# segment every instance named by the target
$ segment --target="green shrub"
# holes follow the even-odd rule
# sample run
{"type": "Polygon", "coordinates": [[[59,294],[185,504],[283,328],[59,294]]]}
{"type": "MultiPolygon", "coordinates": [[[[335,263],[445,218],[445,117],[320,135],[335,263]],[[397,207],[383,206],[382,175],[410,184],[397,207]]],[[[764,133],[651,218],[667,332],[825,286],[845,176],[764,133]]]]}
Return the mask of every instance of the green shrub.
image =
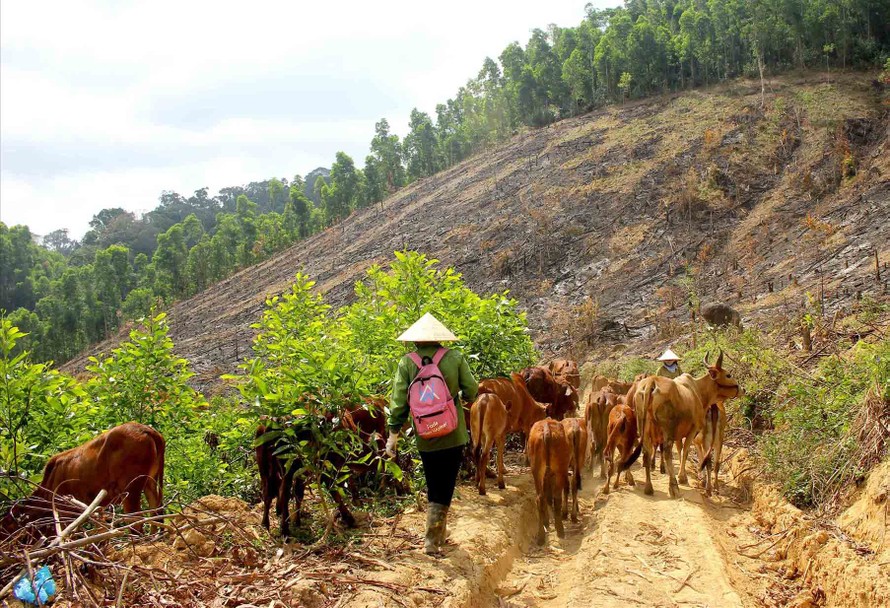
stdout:
{"type": "Polygon", "coordinates": [[[0,505],[30,492],[32,486],[15,481],[15,476],[38,482],[46,459],[60,448],[64,449],[77,444],[89,437],[87,424],[94,410],[83,401],[84,391],[74,379],[51,369],[48,364],[31,363],[28,351],[16,353],[17,341],[26,336],[5,317],[0,317],[0,470],[8,475],[0,477],[0,505]]]}
{"type": "Polygon", "coordinates": [[[204,398],[186,383],[194,375],[188,368],[188,362],[173,353],[173,341],[169,338],[165,312],[140,320],[139,326],[130,331],[128,340],[112,351],[111,355],[102,359],[90,356],[87,369],[93,376],[86,385],[91,398],[97,405],[102,415],[97,420],[100,430],[132,420],[152,426],[164,434],[170,433],[177,434],[188,429],[195,416],[195,408],[204,402],[204,398]]]}
{"type": "Polygon", "coordinates": [[[770,474],[781,485],[786,496],[798,507],[828,506],[844,486],[864,473],[859,464],[858,452],[862,447],[857,439],[860,429],[853,426],[863,407],[868,407],[868,396],[885,404],[890,400],[890,342],[884,341],[873,345],[861,340],[843,356],[830,356],[820,363],[811,377],[796,377],[783,389],[772,417],[777,430],[763,437],[761,444],[770,474]]]}
{"type": "Polygon", "coordinates": [[[395,252],[395,259],[388,272],[376,265],[369,269],[364,281],[357,283],[355,290],[357,301],[340,312],[340,320],[348,328],[347,343],[365,357],[364,371],[371,386],[381,393],[387,392],[399,360],[407,350],[407,346],[393,339],[426,312],[432,313],[455,333],[459,340],[453,345],[466,356],[471,369],[477,377],[490,377],[511,372],[532,364],[538,357],[528,333],[526,315],[518,310],[516,301],[506,292],[483,298],[464,285],[460,275],[451,268],[439,269],[439,262],[416,252],[395,252]]]}

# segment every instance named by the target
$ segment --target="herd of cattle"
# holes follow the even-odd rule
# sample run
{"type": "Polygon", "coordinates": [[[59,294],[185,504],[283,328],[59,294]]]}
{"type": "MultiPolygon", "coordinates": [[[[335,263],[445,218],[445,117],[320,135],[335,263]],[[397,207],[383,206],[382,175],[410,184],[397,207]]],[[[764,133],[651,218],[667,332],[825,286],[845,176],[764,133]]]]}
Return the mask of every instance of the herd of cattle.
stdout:
{"type": "MultiPolygon", "coordinates": [[[[497,486],[504,489],[504,452],[507,434],[520,433],[524,439],[527,457],[535,483],[539,513],[538,542],[543,542],[551,508],[558,536],[563,537],[563,516],[576,521],[579,514],[577,494],[585,465],[600,465],[600,476],[607,480],[602,492],[608,493],[612,474],[616,490],[623,471],[628,485],[635,485],[629,469],[642,453],[646,475],[645,494],[652,494],[651,474],[657,450],[662,452],[662,470],[668,469],[670,496],[677,497],[679,488],[673,462],[673,445],[676,441],[680,457],[679,483],[687,483],[685,466],[691,444],[696,442],[707,495],[716,490],[725,421],[724,400],[739,396],[743,390],[722,365],[722,351],[713,365],[704,360],[708,372],[698,379],[686,374],[676,379],[639,375],[632,384],[596,375],[582,414],[578,418],[580,377],[575,361],[556,360],[546,367],[530,367],[510,376],[481,380],[477,400],[467,409],[472,445],[467,456],[475,467],[479,494],[485,494],[490,451],[497,446],[497,486]]],[[[163,508],[164,439],[156,430],[133,421],[111,429],[79,447],[54,455],[45,466],[43,480],[32,496],[15,504],[0,521],[0,531],[11,535],[35,520],[50,531],[53,526],[51,503],[57,494],[65,494],[82,503],[90,503],[104,488],[108,493],[104,504],[122,503],[125,514],[140,511],[143,492],[152,511],[163,508]]],[[[285,468],[274,441],[258,444],[255,454],[260,475],[263,503],[263,525],[268,528],[271,505],[274,499],[282,537],[289,536],[291,524],[298,524],[306,482],[300,475],[300,462],[285,468]],[[291,500],[297,500],[293,514],[288,506],[291,500]]],[[[385,398],[377,396],[341,414],[335,424],[357,434],[365,453],[381,454],[386,433],[385,398]]],[[[353,496],[362,476],[369,474],[373,459],[358,457],[333,463],[332,471],[348,468],[353,496]]],[[[345,525],[356,523],[343,496],[337,491],[331,492],[345,525]]],[[[255,431],[258,439],[268,432],[264,423],[255,431]]],[[[399,481],[396,491],[408,491],[399,481]]]]}
{"type": "Polygon", "coordinates": [[[594,378],[582,417],[566,417],[578,410],[579,373],[577,363],[567,360],[555,360],[547,367],[528,368],[508,379],[483,380],[480,384],[480,395],[470,408],[471,432],[478,490],[485,494],[486,467],[492,445],[498,446],[498,486],[504,488],[502,455],[506,433],[520,432],[526,437],[526,452],[535,484],[539,517],[537,541],[543,544],[551,510],[558,537],[564,536],[562,519],[568,515],[575,522],[579,513],[577,493],[581,487],[582,471],[588,462],[591,470],[600,462],[600,476],[607,479],[602,491],[608,494],[611,477],[615,474],[614,489],[618,488],[620,474],[624,471],[628,485],[635,485],[629,468],[642,453],[646,477],[644,493],[652,495],[651,473],[658,449],[662,455],[662,472],[668,471],[670,497],[679,496],[679,483],[687,483],[686,462],[692,442],[697,446],[706,495],[716,491],[726,418],[724,401],[742,395],[741,387],[723,367],[722,350],[712,366],[705,357],[706,374],[699,378],[684,374],[675,379],[640,374],[631,384],[599,376],[594,378]],[[679,477],[675,473],[673,459],[674,442],[680,455],[679,477]]]}

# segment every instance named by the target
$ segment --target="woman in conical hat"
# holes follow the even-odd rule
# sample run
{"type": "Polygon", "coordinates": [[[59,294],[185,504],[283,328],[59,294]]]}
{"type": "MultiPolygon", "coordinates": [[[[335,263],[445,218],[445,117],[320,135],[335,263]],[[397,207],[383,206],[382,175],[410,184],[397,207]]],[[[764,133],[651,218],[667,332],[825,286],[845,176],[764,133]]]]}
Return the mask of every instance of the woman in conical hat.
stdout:
{"type": "Polygon", "coordinates": [[[389,438],[386,444],[386,455],[394,457],[399,434],[410,417],[409,390],[421,367],[436,362],[447,388],[456,410],[456,424],[454,430],[445,435],[429,439],[419,437],[415,424],[415,436],[427,484],[428,507],[424,551],[429,554],[437,554],[445,541],[447,515],[451,502],[465,446],[469,440],[463,408],[458,397],[460,394],[465,402],[471,402],[477,397],[478,383],[472,374],[466,360],[459,351],[442,347],[442,342],[457,340],[456,336],[428,312],[398,337],[398,341],[414,343],[416,351],[402,357],[395,375],[388,422],[389,438]]]}
{"type": "Polygon", "coordinates": [[[668,347],[664,352],[657,360],[663,362],[656,374],[658,376],[670,378],[675,378],[683,373],[679,367],[679,363],[680,357],[668,347]]]}

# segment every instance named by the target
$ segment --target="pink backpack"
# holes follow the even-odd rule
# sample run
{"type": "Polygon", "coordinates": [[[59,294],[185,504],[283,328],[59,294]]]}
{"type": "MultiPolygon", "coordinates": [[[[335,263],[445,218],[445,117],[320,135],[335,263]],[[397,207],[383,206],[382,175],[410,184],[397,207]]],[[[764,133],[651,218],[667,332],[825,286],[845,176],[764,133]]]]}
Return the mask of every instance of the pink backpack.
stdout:
{"type": "Polygon", "coordinates": [[[449,350],[439,347],[432,360],[428,358],[422,359],[417,352],[408,355],[417,366],[420,369],[408,388],[408,402],[418,437],[425,439],[432,439],[449,434],[457,429],[458,421],[455,404],[439,367],[439,362],[449,350]]]}

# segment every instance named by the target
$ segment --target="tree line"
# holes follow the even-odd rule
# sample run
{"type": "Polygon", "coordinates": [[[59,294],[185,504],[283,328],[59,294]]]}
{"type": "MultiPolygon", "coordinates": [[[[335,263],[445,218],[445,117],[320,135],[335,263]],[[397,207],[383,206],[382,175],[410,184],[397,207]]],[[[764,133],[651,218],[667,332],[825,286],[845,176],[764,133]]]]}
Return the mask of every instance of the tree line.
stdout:
{"type": "Polygon", "coordinates": [[[884,0],[626,0],[622,7],[600,10],[587,5],[585,19],[576,27],[535,29],[525,46],[511,42],[496,59],[486,58],[479,72],[431,114],[413,109],[404,139],[393,133],[386,118],[376,123],[368,154],[361,169],[345,152],[338,152],[330,169],[319,168],[304,177],[276,178],[221,190],[212,198],[205,187],[186,198],[174,192],[163,192],[158,207],[140,218],[120,208],[104,209],[93,217],[90,229],[78,243],[63,229],[44,236],[39,245],[26,227],[0,225],[0,306],[28,336],[20,341],[37,359],[65,361],[118,328],[125,319],[145,315],[152,306],[191,296],[222,279],[346,218],[355,210],[375,204],[407,184],[445,169],[525,128],[540,126],[614,102],[793,68],[870,66],[886,61],[890,43],[890,5],[884,0]]]}

